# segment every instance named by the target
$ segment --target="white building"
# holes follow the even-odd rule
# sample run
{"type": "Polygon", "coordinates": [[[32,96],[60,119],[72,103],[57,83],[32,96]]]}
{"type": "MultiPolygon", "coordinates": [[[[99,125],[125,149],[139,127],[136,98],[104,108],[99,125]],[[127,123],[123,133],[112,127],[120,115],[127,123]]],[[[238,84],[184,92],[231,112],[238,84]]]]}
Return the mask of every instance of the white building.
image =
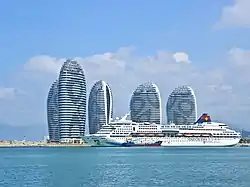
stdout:
{"type": "Polygon", "coordinates": [[[109,123],[113,115],[113,103],[112,92],[110,86],[105,82],[101,80],[94,84],[90,92],[88,103],[88,110],[89,130],[89,134],[93,134],[100,130],[101,126],[109,123]]]}
{"type": "Polygon", "coordinates": [[[55,81],[52,85],[49,91],[47,99],[47,119],[49,135],[49,141],[54,142],[59,142],[60,137],[59,132],[59,124],[58,107],[58,81],[55,81]]]}
{"type": "Polygon", "coordinates": [[[130,103],[130,116],[132,121],[140,123],[141,122],[147,122],[152,123],[161,124],[162,115],[161,104],[161,100],[160,93],[158,88],[156,84],[150,83],[146,83],[139,85],[133,93],[130,103]]]}
{"type": "Polygon", "coordinates": [[[80,65],[77,61],[67,60],[63,65],[60,71],[59,80],[58,104],[59,110],[59,116],[60,138],[60,142],[67,142],[72,143],[80,141],[84,135],[85,131],[86,113],[86,83],[84,71],[80,65]]]}
{"type": "Polygon", "coordinates": [[[189,125],[194,123],[197,119],[197,107],[196,98],[194,92],[191,87],[185,86],[180,86],[176,88],[175,88],[171,94],[169,95],[166,107],[167,122],[170,123],[174,123],[178,125],[189,125]]]}

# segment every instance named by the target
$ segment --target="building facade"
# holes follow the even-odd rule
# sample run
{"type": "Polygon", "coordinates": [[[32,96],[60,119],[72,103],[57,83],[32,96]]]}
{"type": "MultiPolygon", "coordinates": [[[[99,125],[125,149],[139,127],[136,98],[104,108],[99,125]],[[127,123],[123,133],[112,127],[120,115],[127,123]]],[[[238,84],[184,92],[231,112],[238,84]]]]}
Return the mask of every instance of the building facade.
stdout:
{"type": "Polygon", "coordinates": [[[49,91],[47,99],[47,118],[49,137],[49,141],[52,142],[59,142],[60,138],[59,133],[59,124],[58,107],[58,81],[55,81],[52,85],[49,91]]]}
{"type": "Polygon", "coordinates": [[[112,92],[110,86],[105,82],[101,80],[94,84],[90,92],[88,103],[88,113],[89,129],[89,133],[92,134],[96,133],[103,126],[101,125],[107,124],[109,123],[113,115],[113,103],[112,92]]]}
{"type": "Polygon", "coordinates": [[[194,92],[191,87],[185,86],[180,86],[173,90],[173,92],[169,95],[166,107],[167,122],[170,123],[174,123],[178,125],[184,124],[189,125],[194,123],[197,119],[197,107],[196,98],[194,92]]]}
{"type": "Polygon", "coordinates": [[[132,121],[137,122],[147,122],[152,123],[161,124],[162,116],[161,104],[161,100],[160,93],[158,88],[156,84],[150,83],[145,83],[140,85],[139,85],[133,93],[130,102],[130,116],[132,121]]]}
{"type": "Polygon", "coordinates": [[[59,120],[60,132],[60,142],[76,143],[81,140],[84,135],[85,131],[86,113],[86,84],[85,75],[83,70],[79,63],[76,61],[71,60],[67,60],[63,65],[60,71],[58,87],[59,88],[58,95],[59,120]]]}

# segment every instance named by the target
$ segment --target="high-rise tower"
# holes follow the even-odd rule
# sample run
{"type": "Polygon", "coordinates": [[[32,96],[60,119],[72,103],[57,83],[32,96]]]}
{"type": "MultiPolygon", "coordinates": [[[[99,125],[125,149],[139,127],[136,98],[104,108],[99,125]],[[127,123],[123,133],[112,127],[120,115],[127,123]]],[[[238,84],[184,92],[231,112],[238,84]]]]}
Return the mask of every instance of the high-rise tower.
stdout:
{"type": "Polygon", "coordinates": [[[63,65],[60,71],[59,80],[58,104],[59,108],[59,115],[60,137],[60,142],[74,142],[79,141],[83,137],[85,132],[86,112],[86,82],[84,72],[80,65],[77,61],[67,60],[63,65]]]}
{"type": "Polygon", "coordinates": [[[146,83],[138,86],[134,92],[131,98],[130,105],[130,110],[131,120],[135,122],[147,122],[159,124],[161,123],[162,116],[161,105],[161,100],[160,93],[158,88],[155,84],[151,83],[146,83]]]}
{"type": "Polygon", "coordinates": [[[50,142],[59,142],[59,126],[58,109],[58,81],[55,81],[52,85],[49,91],[47,99],[47,118],[48,126],[49,138],[50,142]]]}
{"type": "Polygon", "coordinates": [[[109,123],[111,118],[112,118],[113,112],[113,102],[111,89],[107,83],[101,80],[94,84],[90,92],[88,103],[88,109],[89,129],[89,133],[92,134],[96,133],[100,129],[102,125],[107,124],[109,123]]]}
{"type": "Polygon", "coordinates": [[[197,120],[197,109],[196,98],[194,92],[191,87],[185,86],[180,86],[173,90],[173,91],[170,95],[167,102],[166,109],[167,119],[168,123],[174,123],[178,125],[185,124],[187,125],[192,124],[197,120]]]}

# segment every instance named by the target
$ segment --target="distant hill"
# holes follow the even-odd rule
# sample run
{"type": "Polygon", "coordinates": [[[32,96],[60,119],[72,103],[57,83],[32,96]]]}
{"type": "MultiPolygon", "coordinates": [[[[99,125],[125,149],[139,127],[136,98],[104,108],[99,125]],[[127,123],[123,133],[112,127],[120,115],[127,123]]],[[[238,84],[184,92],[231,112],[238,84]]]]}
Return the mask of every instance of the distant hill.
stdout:
{"type": "Polygon", "coordinates": [[[244,130],[240,132],[242,133],[242,138],[250,138],[250,131],[246,131],[244,130]]]}
{"type": "Polygon", "coordinates": [[[47,135],[47,130],[45,125],[41,125],[25,126],[13,126],[5,124],[0,124],[0,140],[23,140],[25,136],[26,141],[27,140],[43,140],[43,137],[47,135]]]}

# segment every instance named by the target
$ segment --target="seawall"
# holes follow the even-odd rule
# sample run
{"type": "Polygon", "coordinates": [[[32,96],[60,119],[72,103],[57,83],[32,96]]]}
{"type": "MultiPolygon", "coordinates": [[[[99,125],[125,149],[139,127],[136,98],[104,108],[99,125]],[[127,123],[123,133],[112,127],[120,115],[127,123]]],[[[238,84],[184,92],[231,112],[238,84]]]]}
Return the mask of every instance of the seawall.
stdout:
{"type": "Polygon", "coordinates": [[[16,142],[12,143],[8,142],[0,142],[0,148],[29,148],[27,147],[33,148],[37,147],[38,148],[47,148],[51,147],[51,148],[55,147],[53,148],[59,147],[57,148],[62,147],[91,147],[87,144],[55,144],[39,142],[16,142]]]}

